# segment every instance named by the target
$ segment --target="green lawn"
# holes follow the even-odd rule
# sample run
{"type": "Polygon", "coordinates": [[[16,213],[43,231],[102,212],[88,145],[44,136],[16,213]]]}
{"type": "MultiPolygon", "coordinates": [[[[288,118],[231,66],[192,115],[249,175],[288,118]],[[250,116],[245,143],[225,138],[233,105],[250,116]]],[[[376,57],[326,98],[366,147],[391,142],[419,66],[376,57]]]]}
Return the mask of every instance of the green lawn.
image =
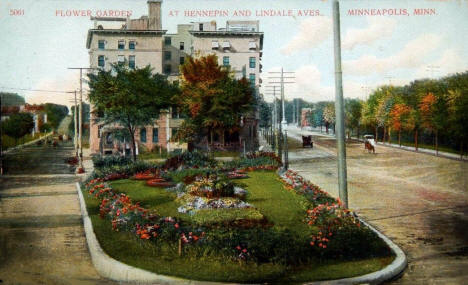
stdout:
{"type": "MultiPolygon", "coordinates": [[[[185,247],[183,255],[178,257],[176,244],[158,243],[143,241],[137,238],[134,234],[126,232],[116,232],[112,230],[109,220],[99,219],[99,201],[84,192],[89,214],[93,223],[95,233],[104,251],[114,258],[128,264],[161,274],[199,280],[234,282],[274,282],[278,283],[291,282],[300,282],[341,278],[360,275],[378,270],[389,264],[394,259],[390,257],[373,258],[364,260],[348,261],[322,261],[316,260],[306,265],[299,267],[293,267],[279,264],[267,263],[258,264],[251,262],[241,263],[229,257],[202,247],[185,247]]],[[[289,229],[296,234],[307,238],[310,233],[310,228],[303,222],[305,215],[303,205],[307,203],[305,198],[284,189],[276,173],[267,171],[249,172],[249,178],[240,181],[245,184],[248,191],[246,201],[254,205],[273,227],[289,229]]],[[[146,208],[156,209],[158,213],[164,216],[168,215],[186,219],[188,215],[178,213],[176,208],[180,205],[175,201],[176,195],[162,189],[145,186],[144,181],[126,180],[119,180],[111,183],[114,191],[128,194],[135,201],[140,201],[142,206],[146,208]]],[[[218,218],[225,218],[220,214],[218,218]]]]}

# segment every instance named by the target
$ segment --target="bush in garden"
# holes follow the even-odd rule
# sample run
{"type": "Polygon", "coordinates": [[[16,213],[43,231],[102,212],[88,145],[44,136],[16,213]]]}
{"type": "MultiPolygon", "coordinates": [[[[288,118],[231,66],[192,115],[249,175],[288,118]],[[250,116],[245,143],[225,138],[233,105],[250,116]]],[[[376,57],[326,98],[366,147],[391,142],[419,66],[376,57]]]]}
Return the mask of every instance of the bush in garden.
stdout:
{"type": "Polygon", "coordinates": [[[127,165],[133,162],[131,159],[124,156],[114,155],[110,155],[104,156],[100,155],[92,156],[92,160],[95,168],[112,167],[112,166],[121,165],[127,165]]]}
{"type": "Polygon", "coordinates": [[[171,170],[180,168],[181,166],[187,168],[207,168],[216,166],[216,161],[210,158],[202,152],[198,151],[194,151],[190,152],[186,151],[181,153],[176,153],[167,159],[163,166],[164,169],[171,169],[171,170]]]}

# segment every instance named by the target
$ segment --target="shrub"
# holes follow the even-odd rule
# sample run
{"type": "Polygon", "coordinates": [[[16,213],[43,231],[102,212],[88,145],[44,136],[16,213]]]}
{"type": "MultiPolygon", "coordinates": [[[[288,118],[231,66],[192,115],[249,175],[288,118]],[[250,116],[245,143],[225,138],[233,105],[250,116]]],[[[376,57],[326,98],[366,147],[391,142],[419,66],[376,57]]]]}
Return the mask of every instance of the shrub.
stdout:
{"type": "Polygon", "coordinates": [[[131,159],[124,156],[112,155],[105,156],[99,155],[95,156],[93,156],[92,159],[95,168],[97,168],[110,167],[118,165],[124,165],[131,164],[132,160],[131,159]]]}
{"type": "Polygon", "coordinates": [[[210,158],[205,154],[198,151],[194,151],[190,152],[186,151],[185,152],[172,154],[166,161],[163,166],[164,169],[177,169],[181,167],[190,168],[203,168],[212,167],[216,166],[216,161],[210,158]]]}

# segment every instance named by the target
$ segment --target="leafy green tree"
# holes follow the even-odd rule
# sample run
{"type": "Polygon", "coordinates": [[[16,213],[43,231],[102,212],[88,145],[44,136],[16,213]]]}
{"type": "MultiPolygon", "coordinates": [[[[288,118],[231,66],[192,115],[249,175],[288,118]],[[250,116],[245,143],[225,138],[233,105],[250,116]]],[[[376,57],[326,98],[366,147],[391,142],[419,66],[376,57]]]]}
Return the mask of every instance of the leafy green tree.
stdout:
{"type": "Polygon", "coordinates": [[[348,133],[348,137],[351,137],[350,136],[353,131],[353,129],[357,129],[357,135],[359,138],[359,127],[362,114],[361,112],[362,110],[362,105],[361,100],[357,99],[352,99],[346,98],[345,101],[345,114],[346,126],[349,130],[348,133]]]}
{"type": "Polygon", "coordinates": [[[2,133],[7,135],[15,139],[15,146],[17,143],[18,139],[22,137],[31,132],[34,126],[34,123],[32,115],[28,113],[15,113],[17,114],[12,114],[9,118],[1,123],[2,133]]]}
{"type": "Polygon", "coordinates": [[[46,112],[47,116],[47,122],[52,129],[57,129],[60,123],[68,114],[68,110],[67,106],[50,103],[46,103],[45,105],[44,103],[44,111],[46,112]]]}
{"type": "Polygon", "coordinates": [[[96,109],[96,113],[104,115],[99,120],[105,124],[112,124],[116,123],[120,125],[124,128],[131,140],[131,145],[133,153],[133,159],[136,160],[136,143],[135,134],[137,129],[146,125],[151,124],[159,115],[160,109],[169,107],[172,98],[178,91],[178,87],[168,82],[167,78],[160,74],[153,74],[150,66],[134,69],[129,69],[122,65],[113,65],[110,71],[101,70],[96,74],[88,73],[90,90],[89,95],[89,99],[96,109]]]}
{"type": "Polygon", "coordinates": [[[258,106],[259,115],[260,119],[260,124],[259,122],[260,127],[264,127],[262,128],[269,127],[271,124],[271,116],[272,110],[267,102],[264,101],[262,97],[259,101],[258,106]]]}

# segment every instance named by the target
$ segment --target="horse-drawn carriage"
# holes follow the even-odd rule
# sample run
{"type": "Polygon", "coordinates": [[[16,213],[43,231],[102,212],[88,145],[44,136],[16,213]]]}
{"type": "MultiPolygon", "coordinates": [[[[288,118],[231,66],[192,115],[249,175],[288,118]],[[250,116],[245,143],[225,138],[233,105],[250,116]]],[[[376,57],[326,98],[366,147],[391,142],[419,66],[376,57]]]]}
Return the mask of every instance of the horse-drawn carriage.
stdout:
{"type": "Polygon", "coordinates": [[[313,144],[312,137],[311,135],[307,136],[302,136],[303,148],[307,146],[311,146],[309,147],[313,148],[313,144]]]}
{"type": "Polygon", "coordinates": [[[376,143],[373,135],[364,135],[364,143],[365,149],[367,149],[370,154],[371,150],[374,154],[375,153],[375,149],[376,143]]]}

